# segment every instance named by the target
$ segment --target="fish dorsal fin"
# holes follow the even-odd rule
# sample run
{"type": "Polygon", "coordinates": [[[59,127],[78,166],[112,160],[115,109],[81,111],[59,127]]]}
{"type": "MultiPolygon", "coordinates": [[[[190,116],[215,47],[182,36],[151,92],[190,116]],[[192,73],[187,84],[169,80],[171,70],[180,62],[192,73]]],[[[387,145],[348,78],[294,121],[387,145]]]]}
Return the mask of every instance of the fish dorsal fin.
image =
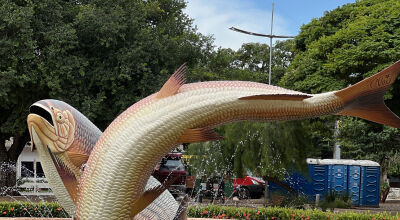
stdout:
{"type": "Polygon", "coordinates": [[[177,143],[189,143],[202,142],[216,140],[218,140],[224,138],[217,133],[216,133],[214,129],[209,127],[202,127],[204,128],[199,128],[187,129],[178,140],[177,143]]]}
{"type": "Polygon", "coordinates": [[[79,153],[67,151],[67,154],[70,160],[76,167],[80,167],[85,163],[87,162],[89,155],[83,153],[79,153]]]}
{"type": "Polygon", "coordinates": [[[155,98],[160,99],[162,99],[176,94],[181,86],[185,83],[186,65],[187,64],[184,64],[178,68],[175,72],[163,86],[157,94],[155,98]]]}
{"type": "Polygon", "coordinates": [[[187,209],[189,200],[189,196],[187,195],[185,195],[185,196],[181,202],[176,214],[176,217],[175,215],[174,220],[186,220],[187,218],[187,209]]]}
{"type": "Polygon", "coordinates": [[[239,98],[239,100],[282,100],[297,101],[301,101],[308,98],[312,97],[311,95],[301,94],[267,94],[263,95],[257,95],[247,96],[239,98]]]}
{"type": "Polygon", "coordinates": [[[132,218],[147,207],[149,205],[157,198],[167,189],[169,188],[171,184],[175,182],[175,180],[180,176],[176,176],[169,179],[164,183],[162,184],[145,191],[140,197],[140,198],[136,200],[136,202],[132,204],[132,206],[130,214],[130,219],[132,218]]]}

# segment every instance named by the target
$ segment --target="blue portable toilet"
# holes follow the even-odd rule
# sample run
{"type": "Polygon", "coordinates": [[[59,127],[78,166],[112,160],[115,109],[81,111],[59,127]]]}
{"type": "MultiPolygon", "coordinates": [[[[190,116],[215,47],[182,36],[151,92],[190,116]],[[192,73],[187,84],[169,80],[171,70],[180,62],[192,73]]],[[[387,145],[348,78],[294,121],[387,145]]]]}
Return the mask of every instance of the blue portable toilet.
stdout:
{"type": "Polygon", "coordinates": [[[340,194],[344,194],[347,193],[348,183],[348,176],[347,178],[348,171],[347,173],[348,165],[353,161],[347,160],[326,159],[327,164],[329,164],[329,170],[328,174],[329,178],[328,183],[328,191],[332,190],[340,194]]]}
{"type": "Polygon", "coordinates": [[[360,201],[360,205],[363,206],[369,206],[378,207],[379,205],[379,200],[380,178],[380,166],[378,163],[371,161],[360,161],[361,169],[361,178],[360,201]]]}
{"type": "Polygon", "coordinates": [[[307,162],[309,170],[309,174],[311,181],[309,185],[309,189],[308,194],[315,198],[315,195],[318,194],[322,197],[328,190],[328,178],[329,164],[323,162],[322,165],[320,161],[324,161],[323,160],[307,158],[307,162]]]}
{"type": "Polygon", "coordinates": [[[348,191],[350,198],[351,196],[352,203],[353,205],[358,206],[360,205],[360,199],[361,179],[361,169],[359,161],[354,161],[348,165],[348,191]]]}

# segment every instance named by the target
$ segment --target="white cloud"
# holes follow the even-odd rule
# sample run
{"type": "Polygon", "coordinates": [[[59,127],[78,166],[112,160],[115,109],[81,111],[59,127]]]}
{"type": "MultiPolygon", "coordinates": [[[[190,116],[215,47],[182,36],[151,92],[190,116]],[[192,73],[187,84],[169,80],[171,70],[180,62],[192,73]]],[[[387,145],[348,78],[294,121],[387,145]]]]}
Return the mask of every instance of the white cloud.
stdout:
{"type": "MultiPolygon", "coordinates": [[[[202,34],[214,36],[216,45],[226,48],[238,49],[244,43],[254,42],[269,43],[269,38],[267,38],[252,36],[228,30],[231,26],[252,32],[270,34],[271,7],[268,11],[260,9],[251,1],[229,0],[188,0],[187,7],[184,12],[194,19],[194,23],[202,34]]],[[[280,35],[290,35],[285,20],[278,14],[274,13],[274,21],[273,34],[280,35]]]]}

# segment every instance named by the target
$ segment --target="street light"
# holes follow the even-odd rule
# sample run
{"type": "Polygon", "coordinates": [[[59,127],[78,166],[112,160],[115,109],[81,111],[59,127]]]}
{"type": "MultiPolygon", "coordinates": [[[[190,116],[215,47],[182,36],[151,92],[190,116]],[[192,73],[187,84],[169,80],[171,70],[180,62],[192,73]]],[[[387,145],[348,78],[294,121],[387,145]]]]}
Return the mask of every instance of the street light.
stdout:
{"type": "Polygon", "coordinates": [[[270,53],[269,70],[269,83],[271,86],[271,78],[272,54],[272,39],[275,38],[293,38],[296,36],[289,36],[277,35],[273,35],[273,17],[274,7],[274,3],[272,3],[272,7],[271,26],[271,31],[270,35],[251,32],[239,29],[234,27],[230,27],[229,29],[234,31],[246,34],[251,35],[270,38],[270,53]]]}

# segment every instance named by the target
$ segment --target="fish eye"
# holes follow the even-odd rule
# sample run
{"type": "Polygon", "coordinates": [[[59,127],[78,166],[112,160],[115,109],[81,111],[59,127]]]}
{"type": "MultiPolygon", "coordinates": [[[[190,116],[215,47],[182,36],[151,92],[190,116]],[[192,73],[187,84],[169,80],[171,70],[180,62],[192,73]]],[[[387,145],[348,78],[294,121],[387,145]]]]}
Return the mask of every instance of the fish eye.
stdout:
{"type": "Polygon", "coordinates": [[[64,116],[59,112],[58,114],[57,112],[57,119],[59,120],[63,120],[64,116]]]}

